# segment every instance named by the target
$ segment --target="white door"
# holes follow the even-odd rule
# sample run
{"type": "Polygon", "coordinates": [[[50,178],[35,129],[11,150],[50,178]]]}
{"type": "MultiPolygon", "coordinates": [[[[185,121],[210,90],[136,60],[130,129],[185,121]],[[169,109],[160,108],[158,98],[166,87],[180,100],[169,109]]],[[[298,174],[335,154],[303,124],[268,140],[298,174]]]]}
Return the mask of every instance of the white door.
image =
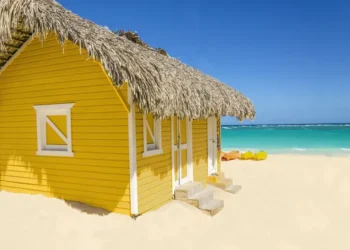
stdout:
{"type": "Polygon", "coordinates": [[[217,173],[217,124],[216,117],[209,117],[208,120],[208,146],[208,174],[210,175],[214,173],[217,173]]]}
{"type": "Polygon", "coordinates": [[[172,136],[173,136],[172,140],[173,144],[172,148],[173,152],[173,170],[175,186],[181,185],[186,183],[192,181],[192,146],[191,141],[192,137],[191,135],[192,133],[190,121],[186,119],[180,119],[175,116],[172,119],[172,136]]]}

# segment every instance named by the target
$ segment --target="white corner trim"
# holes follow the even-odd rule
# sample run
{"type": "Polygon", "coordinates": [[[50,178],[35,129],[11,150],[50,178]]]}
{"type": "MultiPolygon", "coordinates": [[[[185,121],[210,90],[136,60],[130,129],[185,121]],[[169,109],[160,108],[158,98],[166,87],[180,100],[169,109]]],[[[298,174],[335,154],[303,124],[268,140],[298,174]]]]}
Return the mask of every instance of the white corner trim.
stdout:
{"type": "Polygon", "coordinates": [[[138,215],[138,190],[137,169],[136,146],[136,138],[135,115],[135,106],[133,103],[133,96],[129,84],[128,86],[128,102],[130,107],[130,111],[128,114],[128,128],[129,140],[129,144],[130,178],[130,195],[131,211],[131,215],[138,215]]]}
{"type": "Polygon", "coordinates": [[[43,150],[44,151],[38,151],[37,150],[36,155],[45,156],[60,156],[73,157],[74,155],[74,153],[73,152],[63,151],[50,151],[52,150],[47,151],[43,150]]]}
{"type": "Polygon", "coordinates": [[[163,149],[154,149],[156,150],[152,150],[144,152],[143,153],[142,157],[143,155],[143,157],[147,157],[156,155],[163,154],[163,149]]]}

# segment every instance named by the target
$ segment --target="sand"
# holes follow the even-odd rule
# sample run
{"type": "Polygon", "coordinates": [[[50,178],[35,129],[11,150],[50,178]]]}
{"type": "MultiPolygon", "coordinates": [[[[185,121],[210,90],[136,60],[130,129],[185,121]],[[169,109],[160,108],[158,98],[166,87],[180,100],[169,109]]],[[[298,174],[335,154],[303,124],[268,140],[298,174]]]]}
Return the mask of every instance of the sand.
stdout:
{"type": "Polygon", "coordinates": [[[174,201],[155,211],[150,212],[133,221],[130,217],[115,214],[83,213],[77,204],[69,205],[61,200],[46,198],[40,195],[28,195],[0,192],[0,249],[5,250],[50,250],[56,249],[65,250],[80,250],[144,249],[161,250],[174,249],[267,250],[343,250],[350,249],[350,158],[334,158],[319,156],[271,156],[264,162],[240,161],[223,162],[223,169],[227,176],[232,178],[236,184],[243,186],[239,193],[232,194],[216,189],[215,196],[225,200],[225,208],[217,215],[211,218],[191,206],[174,201]]]}

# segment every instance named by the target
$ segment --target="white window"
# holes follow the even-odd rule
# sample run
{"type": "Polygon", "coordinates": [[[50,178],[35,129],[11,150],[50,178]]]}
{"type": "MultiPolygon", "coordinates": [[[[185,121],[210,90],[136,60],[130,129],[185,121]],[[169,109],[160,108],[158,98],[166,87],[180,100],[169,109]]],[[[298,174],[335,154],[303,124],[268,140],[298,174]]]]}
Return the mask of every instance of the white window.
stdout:
{"type": "Polygon", "coordinates": [[[158,154],[162,154],[163,152],[161,145],[161,120],[159,119],[154,119],[154,117],[150,114],[144,114],[143,117],[143,124],[144,146],[144,151],[143,155],[144,157],[158,154]]]}
{"type": "Polygon", "coordinates": [[[33,106],[36,111],[37,119],[37,142],[38,146],[37,155],[60,156],[73,156],[72,148],[71,127],[71,109],[74,104],[57,104],[53,105],[45,105],[33,106]]]}

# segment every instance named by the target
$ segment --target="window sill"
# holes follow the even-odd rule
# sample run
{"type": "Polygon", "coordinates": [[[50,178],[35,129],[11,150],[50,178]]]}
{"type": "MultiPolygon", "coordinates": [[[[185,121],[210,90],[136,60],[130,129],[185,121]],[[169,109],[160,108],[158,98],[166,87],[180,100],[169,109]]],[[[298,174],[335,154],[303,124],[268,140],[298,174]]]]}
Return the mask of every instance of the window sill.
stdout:
{"type": "Polygon", "coordinates": [[[161,149],[155,149],[157,150],[153,150],[147,151],[143,153],[143,157],[147,157],[156,155],[163,154],[163,150],[161,149]]]}
{"type": "Polygon", "coordinates": [[[43,156],[56,156],[73,157],[74,155],[74,153],[73,152],[61,151],[38,151],[37,150],[36,155],[43,156]]]}

